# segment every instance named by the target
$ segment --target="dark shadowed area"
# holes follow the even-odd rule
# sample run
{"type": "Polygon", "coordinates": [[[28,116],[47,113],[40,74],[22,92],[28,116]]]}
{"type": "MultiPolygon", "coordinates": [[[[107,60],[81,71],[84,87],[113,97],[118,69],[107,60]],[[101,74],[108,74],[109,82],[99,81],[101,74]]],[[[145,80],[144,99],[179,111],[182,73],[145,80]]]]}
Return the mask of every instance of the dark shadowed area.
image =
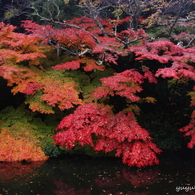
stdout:
{"type": "Polygon", "coordinates": [[[0,178],[0,194],[16,195],[31,195],[61,195],[59,194],[68,195],[150,195],[148,194],[155,195],[157,194],[162,195],[171,194],[169,195],[180,194],[195,194],[194,183],[195,175],[194,177],[195,165],[192,159],[186,159],[184,156],[175,158],[174,160],[166,159],[162,160],[160,165],[140,169],[133,167],[129,167],[121,163],[120,159],[116,158],[94,158],[83,156],[68,156],[63,159],[51,159],[45,162],[35,162],[31,164],[21,163],[1,163],[0,166],[1,173],[0,178]]]}

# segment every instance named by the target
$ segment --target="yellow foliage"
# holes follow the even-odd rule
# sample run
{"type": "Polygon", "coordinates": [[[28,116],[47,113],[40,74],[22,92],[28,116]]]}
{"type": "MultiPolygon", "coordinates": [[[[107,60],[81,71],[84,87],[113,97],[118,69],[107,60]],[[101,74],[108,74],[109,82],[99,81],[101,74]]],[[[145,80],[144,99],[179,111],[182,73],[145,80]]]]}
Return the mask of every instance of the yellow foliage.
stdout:
{"type": "Polygon", "coordinates": [[[40,101],[39,103],[39,101],[35,102],[31,101],[25,101],[25,104],[29,104],[29,110],[30,108],[33,112],[37,112],[36,111],[43,114],[53,114],[55,113],[52,108],[52,106],[50,106],[40,101]]]}
{"type": "Polygon", "coordinates": [[[27,96],[25,102],[23,103],[28,104],[29,104],[29,109],[33,111],[33,112],[37,112],[36,111],[41,113],[44,114],[53,114],[55,113],[53,109],[52,110],[52,106],[48,105],[44,102],[41,101],[41,99],[42,93],[39,92],[34,95],[32,96],[27,96]]]}
{"type": "Polygon", "coordinates": [[[122,9],[118,8],[120,9],[116,9],[112,12],[116,18],[117,17],[118,17],[122,15],[123,13],[122,9]]]}
{"type": "Polygon", "coordinates": [[[69,2],[69,0],[64,0],[65,4],[68,4],[69,2]]]}
{"type": "Polygon", "coordinates": [[[161,12],[159,9],[158,11],[153,14],[146,19],[143,23],[147,24],[147,26],[145,27],[149,28],[156,24],[156,22],[157,24],[159,20],[159,16],[161,12]]]}
{"type": "Polygon", "coordinates": [[[142,98],[142,101],[148,103],[156,103],[156,99],[152,97],[145,97],[147,98],[142,98]]]}
{"type": "Polygon", "coordinates": [[[124,111],[129,112],[133,112],[137,114],[139,114],[141,110],[140,109],[138,105],[134,104],[130,104],[128,107],[123,110],[124,111]]]}
{"type": "Polygon", "coordinates": [[[191,96],[191,106],[195,106],[195,91],[192,91],[187,94],[190,96],[191,96]]]}
{"type": "Polygon", "coordinates": [[[4,14],[4,18],[5,20],[9,20],[14,17],[18,15],[19,14],[19,10],[15,8],[16,9],[10,9],[10,10],[5,12],[4,14]]]}
{"type": "Polygon", "coordinates": [[[1,144],[0,153],[0,161],[10,162],[15,161],[20,161],[24,160],[29,161],[43,161],[48,159],[48,158],[41,149],[41,148],[38,143],[38,142],[34,137],[27,135],[21,136],[17,135],[13,135],[10,131],[6,130],[1,130],[0,135],[0,146],[1,144]]]}
{"type": "Polygon", "coordinates": [[[87,5],[94,6],[98,6],[100,2],[100,0],[82,0],[78,3],[81,5],[87,5]]]}

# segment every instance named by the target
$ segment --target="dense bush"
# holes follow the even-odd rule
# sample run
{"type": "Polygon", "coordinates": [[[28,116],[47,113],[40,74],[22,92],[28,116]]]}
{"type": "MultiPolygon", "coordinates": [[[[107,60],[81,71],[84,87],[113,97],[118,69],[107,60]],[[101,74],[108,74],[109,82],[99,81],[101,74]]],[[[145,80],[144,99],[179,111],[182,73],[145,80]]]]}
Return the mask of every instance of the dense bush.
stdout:
{"type": "MultiPolygon", "coordinates": [[[[19,104],[13,104],[14,107],[7,107],[0,112],[1,124],[2,131],[0,135],[8,140],[2,149],[2,155],[8,145],[12,147],[27,144],[31,156],[27,158],[25,151],[18,157],[19,149],[9,158],[13,160],[31,159],[36,160],[35,156],[43,155],[40,159],[46,159],[40,149],[47,155],[55,157],[60,155],[62,148],[69,152],[72,150],[79,153],[85,152],[92,155],[96,152],[103,152],[122,157],[123,162],[131,166],[141,167],[160,163],[156,155],[165,150],[171,150],[176,151],[189,141],[188,147],[192,149],[195,143],[194,124],[194,113],[193,109],[195,96],[194,87],[195,74],[194,61],[195,47],[191,46],[193,39],[192,37],[185,48],[174,42],[182,39],[181,33],[172,37],[172,42],[168,39],[152,40],[143,28],[132,29],[125,26],[134,19],[128,16],[120,19],[120,14],[117,15],[117,19],[95,17],[92,12],[91,17],[84,16],[61,22],[56,22],[54,26],[48,25],[41,25],[29,20],[22,22],[22,26],[27,33],[16,33],[14,26],[1,23],[0,42],[0,77],[7,82],[8,87],[13,95],[19,94],[21,98],[19,104]],[[183,131],[185,136],[191,136],[191,140],[183,139],[183,131]],[[59,29],[56,24],[60,24],[59,29]]],[[[169,34],[175,33],[174,29],[179,29],[183,22],[174,20],[178,25],[172,25],[169,34]]],[[[141,26],[151,22],[150,18],[146,19],[140,18],[139,21],[141,26]]]]}

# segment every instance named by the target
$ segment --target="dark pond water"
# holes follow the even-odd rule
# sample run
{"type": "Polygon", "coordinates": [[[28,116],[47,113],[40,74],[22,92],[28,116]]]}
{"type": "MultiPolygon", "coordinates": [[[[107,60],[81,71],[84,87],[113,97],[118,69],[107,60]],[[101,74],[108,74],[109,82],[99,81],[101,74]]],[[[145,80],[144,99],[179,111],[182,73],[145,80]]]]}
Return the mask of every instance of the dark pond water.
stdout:
{"type": "Polygon", "coordinates": [[[51,159],[45,162],[38,162],[30,164],[6,163],[0,163],[0,195],[78,195],[147,195],[151,194],[158,195],[164,195],[168,194],[172,195],[177,194],[186,194],[195,195],[195,170],[195,166],[192,160],[184,161],[179,160],[172,162],[164,160],[161,165],[141,169],[128,167],[128,166],[121,163],[121,159],[115,158],[93,158],[82,156],[72,157],[68,156],[63,159],[51,159]]]}

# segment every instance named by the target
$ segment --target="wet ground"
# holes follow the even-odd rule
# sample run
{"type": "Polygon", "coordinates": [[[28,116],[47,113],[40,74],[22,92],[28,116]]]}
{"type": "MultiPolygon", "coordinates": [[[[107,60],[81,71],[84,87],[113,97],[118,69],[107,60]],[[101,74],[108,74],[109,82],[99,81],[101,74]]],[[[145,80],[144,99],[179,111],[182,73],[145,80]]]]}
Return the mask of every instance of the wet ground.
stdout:
{"type": "Polygon", "coordinates": [[[195,195],[195,163],[191,160],[173,160],[171,161],[165,160],[159,165],[140,169],[122,164],[120,158],[94,158],[83,156],[68,156],[62,159],[51,159],[45,162],[25,163],[0,163],[0,195],[79,195],[150,195],[148,194],[157,195],[164,195],[168,194],[172,195],[177,194],[186,194],[195,195]]]}

